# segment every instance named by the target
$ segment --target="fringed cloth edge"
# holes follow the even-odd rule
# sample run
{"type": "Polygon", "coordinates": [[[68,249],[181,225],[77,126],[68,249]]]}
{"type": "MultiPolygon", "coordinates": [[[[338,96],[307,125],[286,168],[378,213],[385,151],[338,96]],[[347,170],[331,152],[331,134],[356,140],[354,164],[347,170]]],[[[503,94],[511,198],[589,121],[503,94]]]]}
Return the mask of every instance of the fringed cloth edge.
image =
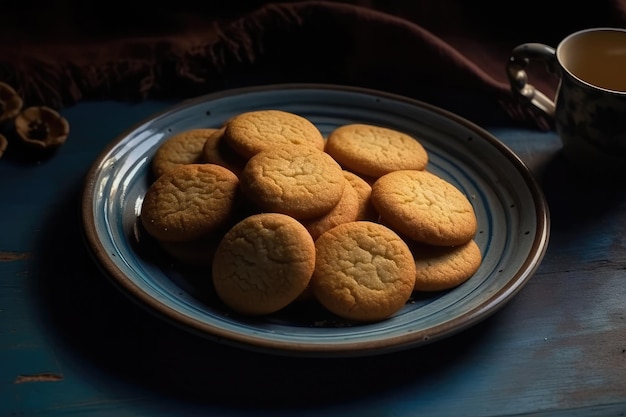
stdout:
{"type": "Polygon", "coordinates": [[[90,99],[106,99],[126,101],[139,101],[149,98],[182,98],[193,97],[237,85],[285,82],[318,82],[351,85],[356,79],[359,85],[397,91],[401,84],[403,95],[419,98],[421,89],[441,85],[477,91],[497,101],[513,120],[527,121],[547,129],[546,119],[513,100],[507,85],[486,72],[465,55],[423,28],[404,19],[362,7],[321,1],[283,4],[269,4],[236,20],[224,23],[208,22],[204,31],[157,38],[143,38],[51,47],[13,47],[0,50],[0,80],[14,87],[27,104],[62,108],[90,99]]]}

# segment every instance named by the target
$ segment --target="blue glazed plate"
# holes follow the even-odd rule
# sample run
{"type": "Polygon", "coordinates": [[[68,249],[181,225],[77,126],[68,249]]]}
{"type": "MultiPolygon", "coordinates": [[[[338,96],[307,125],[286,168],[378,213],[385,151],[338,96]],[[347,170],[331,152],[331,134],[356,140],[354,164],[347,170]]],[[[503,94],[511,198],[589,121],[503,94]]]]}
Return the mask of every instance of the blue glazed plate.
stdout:
{"type": "Polygon", "coordinates": [[[534,273],[546,252],[549,236],[549,213],[543,194],[528,169],[512,151],[490,134],[465,119],[428,104],[384,92],[338,86],[289,84],[230,90],[186,101],[139,124],[117,138],[95,161],[87,177],[82,202],[82,213],[86,242],[98,263],[125,294],[160,317],[216,341],[254,350],[282,354],[313,356],[360,356],[386,353],[418,346],[452,335],[477,323],[495,312],[513,297],[534,273]],[[429,170],[449,181],[466,194],[474,206],[479,228],[475,239],[484,255],[481,267],[468,281],[449,291],[415,296],[393,317],[378,323],[360,324],[341,320],[315,306],[295,305],[271,316],[252,318],[238,316],[222,305],[211,291],[209,274],[183,270],[159,254],[159,249],[138,237],[137,221],[143,197],[150,183],[150,162],[159,144],[175,133],[198,127],[219,127],[235,114],[258,109],[279,109],[302,115],[312,121],[326,135],[338,126],[350,123],[368,123],[397,129],[418,138],[430,154],[429,170]]]}

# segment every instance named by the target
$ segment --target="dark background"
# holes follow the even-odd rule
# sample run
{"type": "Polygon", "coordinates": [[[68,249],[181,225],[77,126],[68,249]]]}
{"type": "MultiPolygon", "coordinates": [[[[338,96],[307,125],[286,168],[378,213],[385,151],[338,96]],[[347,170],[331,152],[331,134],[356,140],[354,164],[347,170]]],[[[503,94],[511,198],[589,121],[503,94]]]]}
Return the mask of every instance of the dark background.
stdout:
{"type": "MultiPolygon", "coordinates": [[[[199,27],[204,27],[209,21],[233,19],[269,3],[292,3],[296,0],[270,2],[259,0],[240,0],[196,1],[178,0],[164,3],[152,1],[123,1],[87,2],[80,0],[35,0],[27,2],[3,2],[0,18],[0,42],[7,44],[29,41],[39,42],[88,40],[114,37],[147,36],[193,31],[199,27]]],[[[446,34],[460,34],[467,33],[471,36],[499,36],[517,41],[527,40],[529,36],[546,41],[559,39],[563,34],[583,27],[622,24],[624,17],[625,2],[618,0],[597,0],[585,2],[532,0],[518,2],[477,0],[473,1],[457,0],[346,0],[333,2],[353,4],[375,9],[405,18],[437,33],[446,34]]]]}
{"type": "MultiPolygon", "coordinates": [[[[76,0],[35,0],[28,2],[4,2],[0,12],[0,80],[13,86],[29,105],[43,104],[59,108],[87,99],[141,100],[149,97],[182,99],[236,86],[290,82],[348,84],[393,92],[438,104],[440,95],[476,100],[503,111],[509,117],[546,127],[544,120],[512,100],[505,68],[513,47],[526,42],[539,42],[554,46],[568,34],[581,29],[600,26],[626,27],[626,0],[597,0],[585,2],[529,0],[523,2],[446,0],[387,0],[283,1],[241,0],[196,1],[178,0],[170,2],[119,0],[95,3],[76,0]]],[[[557,78],[543,68],[529,67],[533,85],[550,96],[555,93],[557,78]]]]}

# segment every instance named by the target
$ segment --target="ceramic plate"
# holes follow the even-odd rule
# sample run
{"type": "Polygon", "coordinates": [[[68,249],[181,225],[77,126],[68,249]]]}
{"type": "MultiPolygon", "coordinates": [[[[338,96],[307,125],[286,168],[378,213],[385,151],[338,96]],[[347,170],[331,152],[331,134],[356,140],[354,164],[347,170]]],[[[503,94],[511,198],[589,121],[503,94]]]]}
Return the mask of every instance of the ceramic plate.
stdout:
{"type": "Polygon", "coordinates": [[[549,233],[548,209],[541,191],[528,169],[512,151],[488,133],[465,119],[428,104],[399,96],[365,89],[320,85],[276,85],[226,91],[186,101],[139,124],[119,137],[97,158],[88,175],[82,202],[82,212],[86,241],[96,260],[122,291],[160,317],[217,341],[264,352],[313,356],[368,355],[390,352],[422,345],[451,335],[475,324],[495,312],[515,295],[536,270],[547,248],[549,233]],[[482,265],[475,275],[458,287],[444,292],[415,296],[398,313],[386,320],[370,324],[357,324],[338,319],[318,307],[293,306],[271,316],[252,318],[238,316],[222,305],[211,292],[209,275],[185,272],[160,254],[157,248],[137,238],[137,221],[143,197],[149,185],[151,159],[159,144],[174,134],[192,128],[220,126],[237,113],[258,109],[279,109],[306,116],[326,135],[338,126],[350,123],[368,123],[397,129],[418,138],[430,154],[429,170],[449,181],[466,194],[474,206],[479,228],[475,238],[483,254],[482,265]]]}

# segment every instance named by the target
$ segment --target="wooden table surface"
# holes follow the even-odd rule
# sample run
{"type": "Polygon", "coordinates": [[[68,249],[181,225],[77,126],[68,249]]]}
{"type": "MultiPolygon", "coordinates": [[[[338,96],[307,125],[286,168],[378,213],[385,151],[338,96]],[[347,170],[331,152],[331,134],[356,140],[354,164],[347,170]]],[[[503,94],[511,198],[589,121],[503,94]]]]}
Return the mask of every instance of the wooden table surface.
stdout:
{"type": "Polygon", "coordinates": [[[103,148],[125,129],[173,103],[148,101],[142,103],[86,102],[62,111],[72,128],[69,140],[53,158],[33,163],[5,156],[0,162],[0,415],[5,416],[276,416],[481,416],[524,415],[593,416],[626,414],[626,191],[607,182],[586,182],[562,160],[557,134],[502,122],[481,125],[515,151],[533,171],[546,194],[551,214],[551,240],[541,266],[519,293],[497,313],[462,333],[422,347],[396,353],[365,358],[323,359],[288,358],[240,350],[211,342],[163,322],[136,305],[110,283],[89,256],[81,237],[79,198],[87,170],[103,148]]]}

